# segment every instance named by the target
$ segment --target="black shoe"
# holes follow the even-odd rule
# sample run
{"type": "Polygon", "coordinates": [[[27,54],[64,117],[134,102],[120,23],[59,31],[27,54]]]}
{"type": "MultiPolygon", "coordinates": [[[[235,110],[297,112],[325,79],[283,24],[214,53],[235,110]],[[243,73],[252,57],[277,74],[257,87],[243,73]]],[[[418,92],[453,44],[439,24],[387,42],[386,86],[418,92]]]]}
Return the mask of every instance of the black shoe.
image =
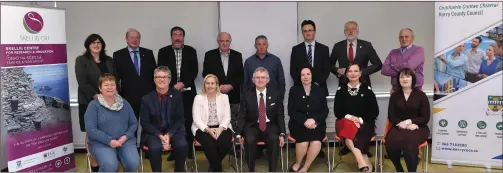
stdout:
{"type": "Polygon", "coordinates": [[[167,161],[173,161],[174,160],[173,155],[170,154],[167,159],[167,161]]]}
{"type": "Polygon", "coordinates": [[[341,150],[339,154],[340,155],[344,156],[345,155],[349,153],[350,152],[349,147],[348,149],[345,145],[341,150]]]}
{"type": "Polygon", "coordinates": [[[323,150],[320,150],[319,154],[316,156],[319,158],[324,158],[325,156],[325,154],[323,150]]]}
{"type": "Polygon", "coordinates": [[[91,166],[91,171],[94,172],[99,172],[99,168],[101,167],[97,166],[95,167],[91,166]]]}
{"type": "Polygon", "coordinates": [[[358,169],[360,170],[358,171],[362,172],[366,172],[370,169],[368,168],[370,167],[366,166],[358,169]]]}
{"type": "Polygon", "coordinates": [[[368,151],[367,156],[370,158],[374,156],[369,152],[368,151]]]}

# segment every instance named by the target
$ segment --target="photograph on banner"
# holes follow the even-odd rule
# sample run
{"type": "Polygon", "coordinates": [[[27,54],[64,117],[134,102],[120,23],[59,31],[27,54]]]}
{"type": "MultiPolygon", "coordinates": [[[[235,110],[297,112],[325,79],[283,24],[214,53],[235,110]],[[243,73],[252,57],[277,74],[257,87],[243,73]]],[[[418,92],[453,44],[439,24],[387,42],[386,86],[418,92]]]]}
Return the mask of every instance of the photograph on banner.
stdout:
{"type": "Polygon", "coordinates": [[[434,61],[434,87],[435,95],[434,99],[436,100],[455,92],[476,82],[502,70],[503,62],[503,24],[495,27],[483,34],[458,45],[452,49],[441,55],[436,57],[434,61]]]}

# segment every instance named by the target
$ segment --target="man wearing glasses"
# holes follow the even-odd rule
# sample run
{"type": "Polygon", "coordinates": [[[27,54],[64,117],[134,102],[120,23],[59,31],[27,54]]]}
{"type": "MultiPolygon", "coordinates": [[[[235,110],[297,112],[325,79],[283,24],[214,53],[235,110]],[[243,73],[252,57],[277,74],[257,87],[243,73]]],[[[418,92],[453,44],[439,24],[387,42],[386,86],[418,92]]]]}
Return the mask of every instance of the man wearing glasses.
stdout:
{"type": "Polygon", "coordinates": [[[338,77],[339,79],[343,79],[344,74],[346,69],[350,63],[355,64],[359,64],[362,71],[363,79],[371,86],[370,75],[379,71],[382,66],[382,62],[376,52],[371,43],[367,41],[358,38],[359,31],[358,24],[354,21],[350,21],[345,24],[344,28],[344,32],[346,39],[339,42],[334,45],[330,58],[332,63],[332,73],[338,77]],[[369,66],[369,60],[372,65],[369,66]],[[338,61],[338,67],[336,65],[338,61]]]}
{"type": "Polygon", "coordinates": [[[174,172],[184,172],[185,160],[188,153],[188,144],[185,138],[184,113],[184,106],[182,96],[182,92],[170,86],[171,78],[171,72],[169,68],[165,66],[158,66],[154,72],[155,90],[142,97],[141,102],[140,114],[142,130],[141,135],[141,143],[149,148],[146,152],[149,158],[151,166],[153,172],[161,172],[162,168],[162,162],[161,155],[163,150],[172,150],[173,159],[175,160],[175,165],[174,172]]]}

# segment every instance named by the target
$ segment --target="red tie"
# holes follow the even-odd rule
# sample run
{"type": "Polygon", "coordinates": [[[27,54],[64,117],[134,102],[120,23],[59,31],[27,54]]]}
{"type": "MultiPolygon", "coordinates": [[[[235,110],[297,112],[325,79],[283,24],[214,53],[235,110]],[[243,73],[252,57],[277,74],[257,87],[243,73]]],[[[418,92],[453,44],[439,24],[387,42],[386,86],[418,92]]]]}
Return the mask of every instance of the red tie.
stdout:
{"type": "Polygon", "coordinates": [[[266,129],[267,128],[266,123],[265,106],[265,104],[263,99],[263,95],[264,94],[260,93],[259,111],[259,127],[262,132],[264,132],[266,129]]]}
{"type": "Polygon", "coordinates": [[[353,45],[351,41],[349,45],[350,46],[349,49],[349,54],[348,52],[349,56],[349,60],[351,64],[353,61],[354,56],[353,53],[353,45]]]}

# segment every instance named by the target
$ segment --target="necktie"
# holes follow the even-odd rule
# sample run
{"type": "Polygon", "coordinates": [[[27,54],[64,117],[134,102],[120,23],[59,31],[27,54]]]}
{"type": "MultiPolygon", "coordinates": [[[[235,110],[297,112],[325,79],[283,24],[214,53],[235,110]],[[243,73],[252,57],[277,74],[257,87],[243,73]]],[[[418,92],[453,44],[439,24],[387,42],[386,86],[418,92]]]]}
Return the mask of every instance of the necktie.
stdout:
{"type": "Polygon", "coordinates": [[[136,51],[132,51],[134,56],[134,61],[133,61],[136,71],[138,75],[140,74],[139,71],[139,62],[137,54],[138,51],[134,50],[136,51]]]}
{"type": "Polygon", "coordinates": [[[266,121],[265,108],[265,104],[263,98],[263,93],[260,93],[260,97],[259,110],[259,127],[262,132],[264,132],[266,129],[266,121]]]}
{"type": "Polygon", "coordinates": [[[353,51],[353,43],[352,42],[348,45],[350,46],[349,49],[349,53],[347,54],[349,54],[348,58],[349,58],[350,63],[352,63],[354,58],[353,51]]]}
{"type": "Polygon", "coordinates": [[[308,63],[311,67],[312,65],[312,45],[308,45],[309,49],[308,50],[308,63]]]}
{"type": "Polygon", "coordinates": [[[161,97],[161,111],[162,123],[162,127],[167,127],[167,123],[168,124],[166,120],[167,118],[167,102],[166,95],[163,94],[161,97]]]}

